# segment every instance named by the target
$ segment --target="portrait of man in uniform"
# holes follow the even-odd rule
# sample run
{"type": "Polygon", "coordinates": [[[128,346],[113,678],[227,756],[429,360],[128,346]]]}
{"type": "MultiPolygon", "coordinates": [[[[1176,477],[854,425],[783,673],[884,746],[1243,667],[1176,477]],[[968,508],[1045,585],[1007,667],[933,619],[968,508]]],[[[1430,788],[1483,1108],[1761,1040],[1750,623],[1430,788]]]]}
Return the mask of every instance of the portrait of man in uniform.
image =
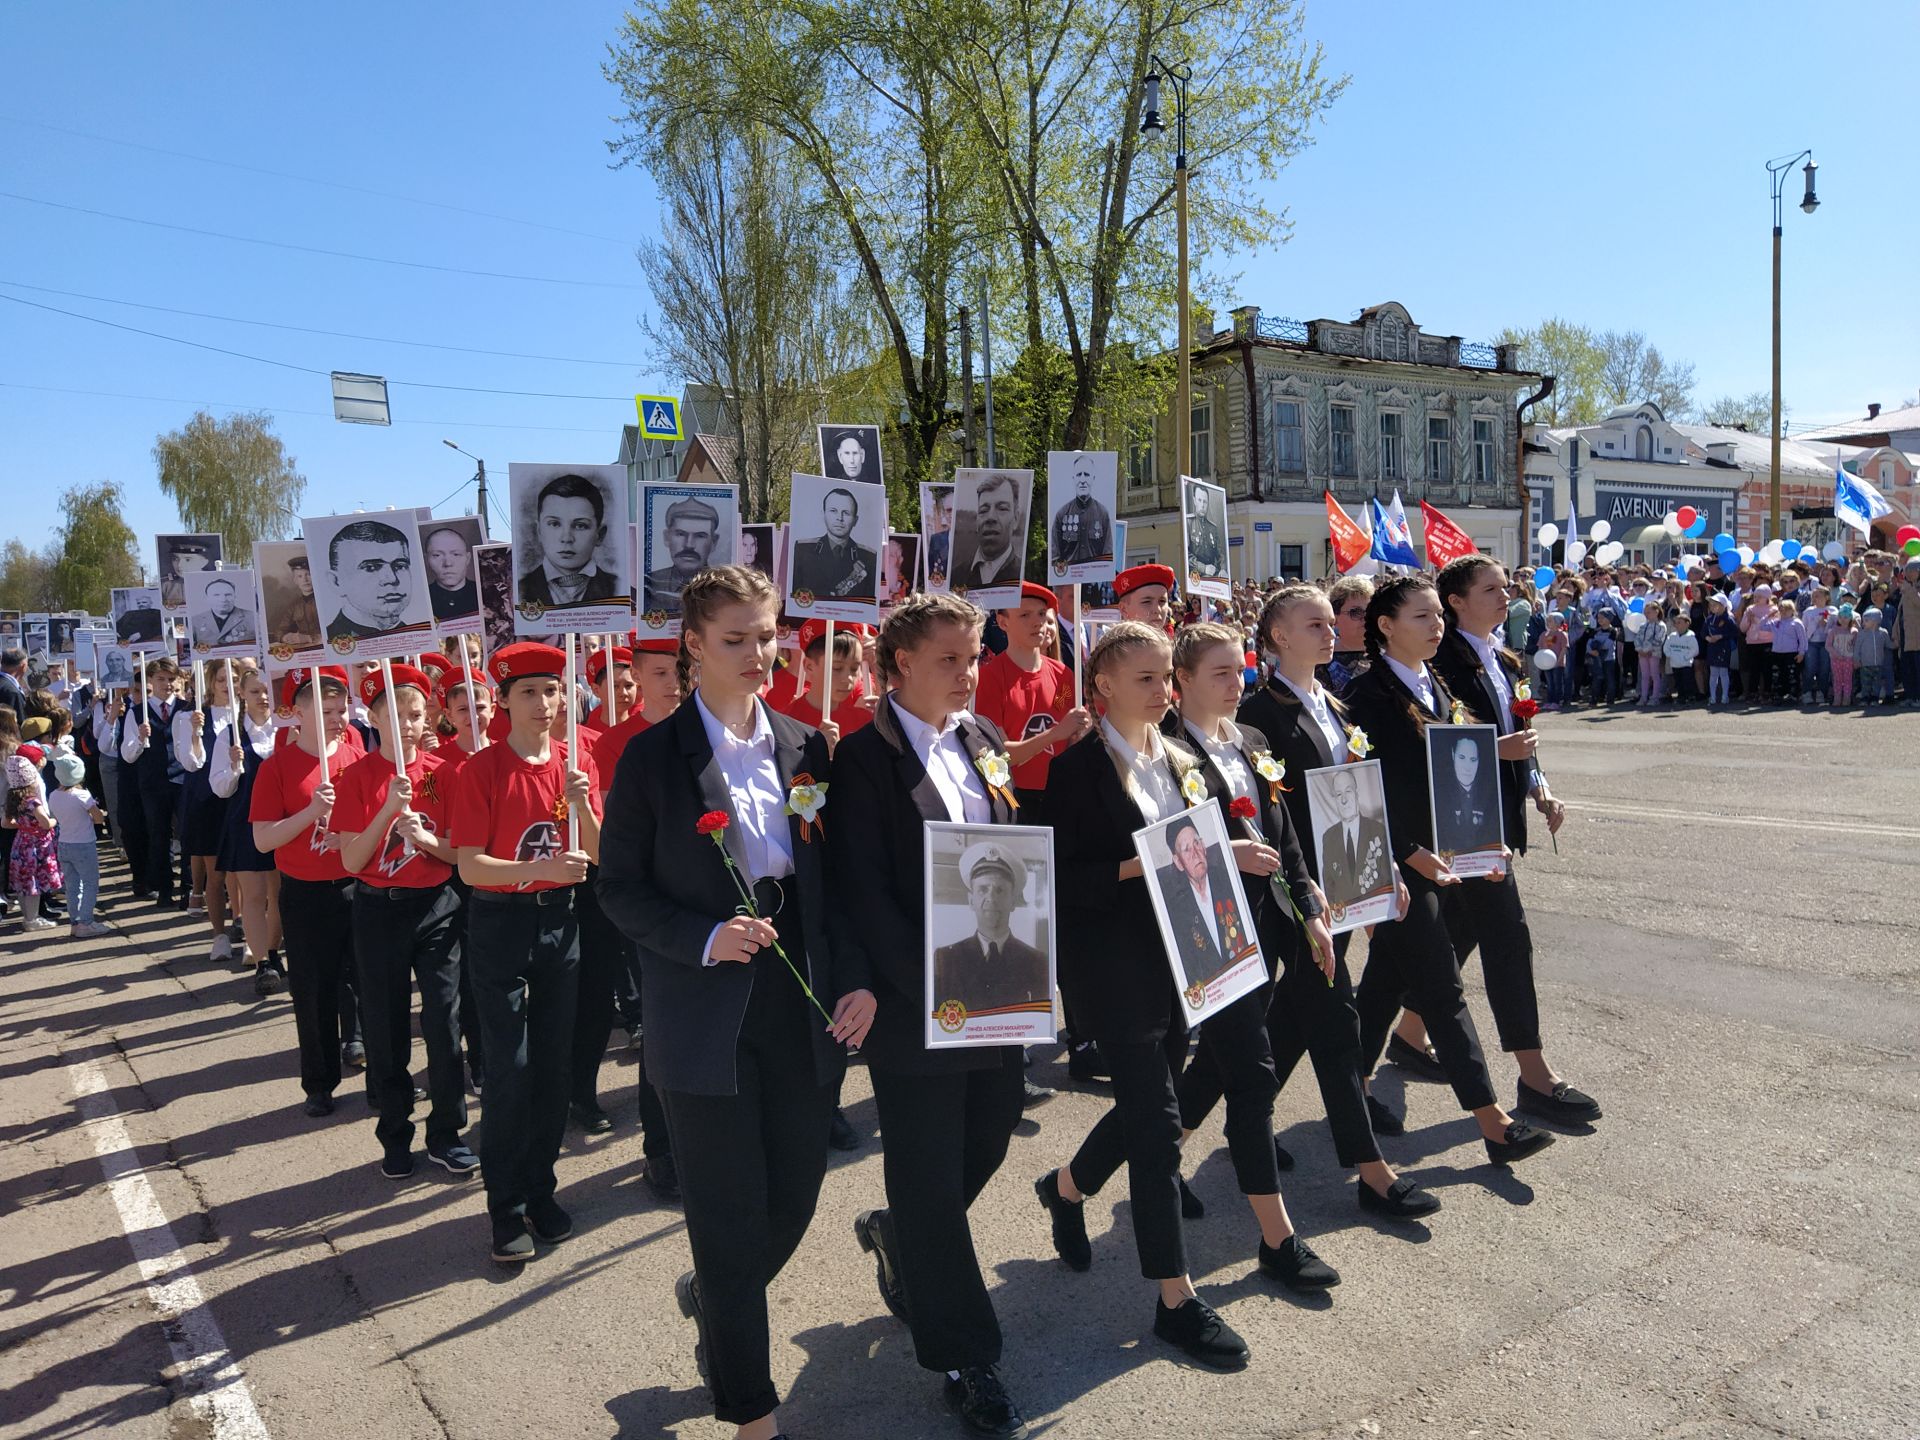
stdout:
{"type": "Polygon", "coordinates": [[[817,599],[877,603],[878,588],[878,552],[883,526],[875,526],[871,513],[863,523],[861,501],[852,486],[832,485],[821,497],[815,516],[802,513],[799,480],[796,476],[791,587],[795,594],[807,593],[817,599]]]}
{"type": "Polygon", "coordinates": [[[1227,580],[1228,574],[1225,529],[1224,494],[1219,488],[1195,481],[1183,480],[1186,522],[1186,555],[1189,580],[1227,580]]]}
{"type": "Polygon", "coordinates": [[[1330,906],[1345,912],[1366,898],[1394,892],[1395,874],[1384,816],[1384,798],[1376,761],[1309,771],[1306,780],[1318,854],[1320,882],[1330,906]]]}
{"type": "Polygon", "coordinates": [[[1048,458],[1050,502],[1054,508],[1049,527],[1050,561],[1057,579],[1095,579],[1088,567],[1110,574],[1115,560],[1115,529],[1112,515],[1118,458],[1110,453],[1076,452],[1052,452],[1048,458]]]}
{"type": "Polygon", "coordinates": [[[1252,940],[1248,923],[1227,881],[1224,851],[1207,843],[1190,817],[1180,816],[1166,833],[1172,862],[1159,880],[1184,980],[1183,988],[1204,984],[1228,968],[1252,940]]]}
{"type": "Polygon", "coordinates": [[[194,650],[200,654],[213,649],[257,645],[254,609],[253,576],[250,571],[215,572],[201,584],[197,583],[189,587],[189,633],[194,650]],[[239,582],[243,577],[245,582],[244,594],[239,582]]]}
{"type": "Polygon", "coordinates": [[[933,1004],[957,998],[971,1014],[1052,1000],[1046,954],[1013,934],[1014,915],[1026,904],[1026,867],[1007,846],[988,840],[971,844],[960,854],[958,866],[973,919],[971,933],[934,951],[933,1004]]]}
{"type": "Polygon", "coordinates": [[[214,534],[157,535],[160,605],[166,611],[182,610],[186,603],[185,577],[190,574],[214,568],[222,557],[222,538],[214,534]]]}

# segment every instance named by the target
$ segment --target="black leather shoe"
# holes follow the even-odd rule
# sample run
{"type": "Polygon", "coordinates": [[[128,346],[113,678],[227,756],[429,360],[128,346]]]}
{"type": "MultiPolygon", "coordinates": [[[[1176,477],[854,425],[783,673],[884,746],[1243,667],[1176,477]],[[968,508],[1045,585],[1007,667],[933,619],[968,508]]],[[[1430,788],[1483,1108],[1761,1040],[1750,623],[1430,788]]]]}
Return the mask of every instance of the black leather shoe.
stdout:
{"type": "Polygon", "coordinates": [[[534,1258],[536,1253],[534,1244],[521,1217],[509,1214],[494,1217],[492,1224],[493,1233],[491,1259],[504,1266],[519,1266],[534,1258]]]}
{"type": "Polygon", "coordinates": [[[681,1275],[674,1284],[674,1293],[678,1307],[683,1315],[696,1324],[696,1340],[694,1354],[696,1369],[703,1383],[711,1387],[706,1324],[699,1294],[697,1278],[694,1272],[689,1271],[681,1275]]]}
{"type": "Polygon", "coordinates": [[[1502,1141],[1484,1140],[1491,1163],[1497,1166],[1506,1166],[1535,1154],[1553,1144],[1556,1137],[1549,1133],[1535,1129],[1522,1121],[1515,1120],[1507,1126],[1502,1141]]]}
{"type": "Polygon", "coordinates": [[[883,1303],[903,1323],[911,1324],[903,1285],[900,1278],[897,1262],[886,1230],[884,1210],[872,1209],[860,1213],[854,1220],[854,1233],[861,1249],[876,1258],[876,1281],[883,1303]]]}
{"type": "Polygon", "coordinates": [[[1053,1099],[1057,1093],[1054,1089],[1038,1084],[1029,1079],[1024,1080],[1023,1109],[1032,1109],[1053,1099]]]}
{"type": "Polygon", "coordinates": [[[614,1127],[612,1121],[597,1104],[584,1104],[576,1102],[570,1104],[570,1115],[573,1121],[585,1134],[592,1135],[610,1133],[614,1127]]]}
{"type": "Polygon", "coordinates": [[[303,1108],[306,1115],[311,1118],[319,1118],[332,1114],[335,1107],[332,1096],[309,1096],[303,1108]]]}
{"type": "Polygon", "coordinates": [[[1263,1241],[1259,1248],[1259,1265],[1262,1270],[1276,1277],[1289,1289],[1305,1292],[1329,1288],[1340,1283],[1339,1274],[1318,1256],[1297,1234],[1285,1239],[1278,1248],[1269,1248],[1263,1241]]]}
{"type": "Polygon", "coordinates": [[[1386,1049],[1386,1058],[1407,1071],[1415,1078],[1432,1083],[1446,1083],[1447,1075],[1431,1046],[1417,1048],[1396,1034],[1389,1039],[1386,1049]]]}
{"type": "Polygon", "coordinates": [[[1198,1363],[1221,1371],[1238,1371],[1246,1367],[1251,1355],[1245,1341],[1222,1320],[1212,1308],[1196,1298],[1173,1309],[1158,1301],[1153,1329],[1156,1336],[1174,1345],[1198,1363]]]}
{"type": "Polygon", "coordinates": [[[1398,1136],[1405,1135],[1405,1125],[1403,1119],[1382,1102],[1368,1094],[1366,1101],[1371,1127],[1375,1135],[1398,1136]]]}
{"type": "Polygon", "coordinates": [[[1283,1172],[1292,1171],[1295,1167],[1296,1163],[1295,1159],[1289,1151],[1283,1147],[1276,1135],[1273,1142],[1274,1155],[1277,1169],[1283,1172]]]}
{"type": "Polygon", "coordinates": [[[1091,1249],[1085,1228],[1084,1203],[1069,1202],[1058,1193],[1057,1171],[1049,1171],[1037,1179],[1034,1186],[1037,1198],[1050,1215],[1053,1245],[1059,1257],[1073,1270],[1083,1272],[1090,1269],[1092,1261],[1091,1249]]]}
{"type": "Polygon", "coordinates": [[[1602,1108],[1593,1098],[1561,1081],[1555,1083],[1550,1093],[1539,1092],[1522,1080],[1518,1082],[1517,1110],[1551,1122],[1568,1125],[1588,1123],[1602,1118],[1602,1108]]]}
{"type": "Polygon", "coordinates": [[[1184,1177],[1178,1177],[1182,1218],[1189,1220],[1203,1218],[1205,1214],[1204,1204],[1190,1188],[1184,1177]]]}
{"type": "Polygon", "coordinates": [[[832,1116],[829,1135],[829,1142],[832,1148],[839,1151],[847,1152],[858,1150],[862,1144],[859,1137],[840,1109],[836,1107],[832,1116]]]}
{"type": "Polygon", "coordinates": [[[1395,1180],[1383,1196],[1363,1179],[1358,1184],[1359,1207],[1362,1211],[1389,1219],[1408,1220],[1430,1215],[1441,1208],[1440,1200],[1404,1176],[1395,1180]]]}
{"type": "Polygon", "coordinates": [[[1071,1079],[1084,1083],[1110,1083],[1110,1076],[1100,1058],[1097,1048],[1090,1041],[1071,1047],[1068,1059],[1068,1072],[1071,1079]]]}
{"type": "Polygon", "coordinates": [[[574,1231],[569,1213],[550,1196],[543,1199],[528,1202],[525,1220],[527,1230],[542,1244],[556,1245],[569,1238],[574,1231]]]}
{"type": "Polygon", "coordinates": [[[682,1196],[677,1174],[677,1165],[672,1155],[669,1153],[648,1158],[646,1162],[645,1179],[650,1190],[657,1200],[670,1203],[679,1201],[682,1196]]]}
{"type": "Polygon", "coordinates": [[[944,1397],[950,1410],[974,1433],[1014,1440],[1027,1434],[1027,1428],[1023,1418],[1009,1396],[992,1365],[961,1368],[957,1377],[944,1380],[944,1397]]]}

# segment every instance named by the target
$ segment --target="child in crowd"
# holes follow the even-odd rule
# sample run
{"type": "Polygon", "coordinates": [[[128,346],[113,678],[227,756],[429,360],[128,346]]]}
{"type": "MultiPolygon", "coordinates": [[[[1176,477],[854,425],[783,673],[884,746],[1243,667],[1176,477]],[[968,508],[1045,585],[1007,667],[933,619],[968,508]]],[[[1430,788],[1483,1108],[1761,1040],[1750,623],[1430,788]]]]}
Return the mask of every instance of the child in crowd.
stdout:
{"type": "Polygon", "coordinates": [[[1731,667],[1737,631],[1730,614],[1730,602],[1725,594],[1717,593],[1710,596],[1703,638],[1708,668],[1708,704],[1729,704],[1731,696],[1731,667]]]}
{"type": "Polygon", "coordinates": [[[1863,706],[1880,704],[1883,688],[1889,686],[1889,637],[1881,627],[1882,611],[1877,608],[1869,608],[1861,614],[1861,628],[1855,640],[1855,657],[1858,669],[1858,685],[1863,706]]]}
{"type": "Polygon", "coordinates": [[[99,869],[96,825],[105,822],[105,812],[84,785],[85,764],[76,754],[58,754],[52,762],[58,789],[48,798],[48,810],[57,827],[57,858],[66,889],[74,937],[86,938],[110,934],[110,928],[93,919],[99,886],[99,869]]]}
{"type": "Polygon", "coordinates": [[[1832,699],[1835,706],[1846,706],[1852,702],[1854,684],[1856,631],[1857,622],[1851,604],[1842,604],[1835,613],[1828,639],[1829,662],[1831,666],[1832,699]]]}
{"type": "Polygon", "coordinates": [[[1619,699],[1619,666],[1617,656],[1617,640],[1613,629],[1612,612],[1600,609],[1595,618],[1595,628],[1588,638],[1586,650],[1590,680],[1590,702],[1595,705],[1611,705],[1619,699]]]}
{"type": "Polygon", "coordinates": [[[1665,612],[1661,604],[1649,601],[1645,606],[1643,616],[1644,622],[1635,640],[1637,663],[1637,702],[1639,708],[1649,708],[1663,699],[1662,668],[1665,641],[1669,631],[1663,618],[1665,612]]]}
{"type": "Polygon", "coordinates": [[[1741,660],[1743,695],[1750,700],[1766,701],[1772,674],[1771,656],[1773,625],[1776,609],[1773,586],[1763,583],[1756,586],[1737,619],[1743,638],[1741,660]]]}
{"type": "Polygon", "coordinates": [[[1547,615],[1540,648],[1554,655],[1554,665],[1545,672],[1546,708],[1559,709],[1570,703],[1571,688],[1568,670],[1570,647],[1567,617],[1564,612],[1555,612],[1547,615]]]}
{"type": "Polygon", "coordinates": [[[1799,703],[1806,643],[1805,625],[1798,617],[1798,608],[1794,601],[1784,600],[1777,604],[1773,621],[1771,644],[1772,683],[1773,701],[1776,706],[1799,703]]]}
{"type": "Polygon", "coordinates": [[[1832,675],[1829,644],[1834,614],[1828,587],[1815,585],[1810,590],[1810,602],[1800,616],[1806,632],[1804,683],[1807,694],[1814,703],[1825,703],[1832,692],[1832,675]]]}
{"type": "Polygon", "coordinates": [[[1674,612],[1673,626],[1664,643],[1663,652],[1673,678],[1675,703],[1683,705],[1692,703],[1697,697],[1694,682],[1694,663],[1699,654],[1699,639],[1691,631],[1691,618],[1686,609],[1679,609],[1674,612]]]}
{"type": "Polygon", "coordinates": [[[54,928],[54,922],[39,914],[41,897],[59,890],[62,882],[57,857],[57,832],[46,803],[46,789],[39,770],[45,752],[36,743],[22,743],[5,764],[6,797],[3,823],[15,832],[9,864],[9,879],[12,892],[21,905],[24,930],[40,931],[54,928]]]}

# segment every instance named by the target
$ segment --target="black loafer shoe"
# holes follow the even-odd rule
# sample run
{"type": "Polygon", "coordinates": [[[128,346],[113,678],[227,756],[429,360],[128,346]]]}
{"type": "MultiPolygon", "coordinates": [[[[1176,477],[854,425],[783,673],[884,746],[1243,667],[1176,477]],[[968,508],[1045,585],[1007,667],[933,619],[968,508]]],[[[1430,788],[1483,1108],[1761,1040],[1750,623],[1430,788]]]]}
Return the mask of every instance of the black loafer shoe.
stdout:
{"type": "Polygon", "coordinates": [[[1278,1248],[1270,1248],[1262,1242],[1259,1249],[1259,1265],[1262,1270],[1276,1277],[1289,1289],[1304,1292],[1326,1289],[1341,1283],[1338,1273],[1318,1256],[1297,1234],[1285,1239],[1278,1248]]]}
{"type": "Polygon", "coordinates": [[[670,1203],[679,1201],[681,1194],[677,1173],[677,1166],[671,1153],[649,1158],[646,1162],[645,1179],[650,1190],[656,1199],[670,1203]]]}
{"type": "Polygon", "coordinates": [[[612,1121],[597,1104],[583,1104],[575,1102],[569,1106],[570,1118],[585,1134],[592,1135],[610,1133],[614,1127],[612,1121]]]}
{"type": "Polygon", "coordinates": [[[303,1107],[305,1115],[311,1118],[319,1118],[332,1114],[335,1106],[331,1096],[310,1096],[303,1107]]]}
{"type": "Polygon", "coordinates": [[[1090,1269],[1092,1261],[1091,1249],[1085,1228],[1084,1203],[1069,1202],[1058,1193],[1057,1171],[1050,1171],[1037,1179],[1034,1186],[1037,1197],[1050,1216],[1054,1249],[1062,1261],[1075,1271],[1084,1272],[1090,1269]]]}
{"type": "Polygon", "coordinates": [[[508,1215],[494,1218],[491,1257],[498,1264],[509,1266],[519,1266],[534,1258],[537,1251],[520,1216],[508,1215]]]}
{"type": "Polygon", "coordinates": [[[1246,1368],[1251,1354],[1245,1341],[1222,1320],[1212,1308],[1196,1298],[1169,1310],[1162,1301],[1156,1303],[1154,1334],[1177,1347],[1197,1363],[1222,1371],[1237,1371],[1246,1368]]]}
{"type": "Polygon", "coordinates": [[[1068,1073],[1070,1078],[1080,1083],[1110,1083],[1110,1076],[1100,1058],[1097,1048],[1092,1043],[1085,1043],[1072,1047],[1068,1060],[1068,1073]]]}
{"type": "Polygon", "coordinates": [[[1430,1215],[1441,1208],[1440,1200],[1404,1176],[1395,1180],[1383,1196],[1363,1179],[1358,1184],[1359,1207],[1362,1211],[1389,1219],[1408,1220],[1430,1215]]]}
{"type": "Polygon", "coordinates": [[[974,1433],[1014,1440],[1027,1434],[1027,1428],[1023,1418],[1009,1396],[992,1365],[961,1368],[957,1377],[944,1380],[944,1397],[949,1409],[974,1433]]]}
{"type": "Polygon", "coordinates": [[[886,1227],[884,1210],[872,1209],[857,1214],[853,1227],[857,1242],[864,1252],[874,1255],[876,1260],[876,1282],[883,1302],[895,1317],[910,1325],[906,1297],[886,1227]]]}
{"type": "Polygon", "coordinates": [[[1054,1089],[1043,1086],[1028,1079],[1024,1080],[1023,1109],[1032,1109],[1053,1099],[1057,1093],[1054,1089]]]}
{"type": "Polygon", "coordinates": [[[1447,1076],[1431,1046],[1418,1049],[1396,1034],[1389,1039],[1386,1049],[1386,1058],[1418,1079],[1432,1083],[1446,1083],[1447,1076]]]}
{"type": "Polygon", "coordinates": [[[527,1206],[525,1221],[527,1230],[535,1239],[544,1244],[557,1245],[570,1237],[574,1230],[569,1213],[550,1196],[541,1200],[530,1201],[527,1206]]]}
{"type": "Polygon", "coordinates": [[[415,1169],[414,1157],[410,1150],[395,1149],[386,1153],[383,1158],[380,1169],[382,1176],[391,1180],[402,1180],[412,1176],[415,1169]]]}
{"type": "Polygon", "coordinates": [[[1277,1169],[1283,1172],[1292,1171],[1295,1167],[1296,1163],[1295,1159],[1289,1151],[1283,1147],[1276,1135],[1273,1142],[1274,1155],[1277,1169]]]}
{"type": "Polygon", "coordinates": [[[833,1149],[844,1152],[856,1151],[861,1147],[861,1140],[840,1109],[836,1107],[833,1113],[829,1135],[829,1143],[833,1149]]]}
{"type": "Polygon", "coordinates": [[[694,1272],[689,1271],[681,1275],[674,1284],[674,1293],[677,1304],[683,1316],[693,1321],[696,1325],[695,1362],[697,1371],[703,1383],[711,1387],[707,1342],[706,1325],[699,1295],[697,1278],[694,1272]]]}
{"type": "Polygon", "coordinates": [[[1491,1163],[1497,1166],[1506,1166],[1535,1154],[1553,1144],[1556,1137],[1549,1133],[1535,1129],[1524,1122],[1516,1120],[1508,1124],[1502,1141],[1484,1140],[1491,1163]]]}
{"type": "Polygon", "coordinates": [[[1550,1093],[1539,1092],[1522,1080],[1518,1084],[1517,1111],[1556,1123],[1572,1125],[1592,1122],[1603,1117],[1601,1107],[1593,1098],[1561,1081],[1555,1083],[1550,1093]]]}
{"type": "Polygon", "coordinates": [[[1376,1136],[1400,1136],[1405,1134],[1405,1121],[1382,1102],[1368,1094],[1366,1101],[1371,1127],[1376,1136]]]}

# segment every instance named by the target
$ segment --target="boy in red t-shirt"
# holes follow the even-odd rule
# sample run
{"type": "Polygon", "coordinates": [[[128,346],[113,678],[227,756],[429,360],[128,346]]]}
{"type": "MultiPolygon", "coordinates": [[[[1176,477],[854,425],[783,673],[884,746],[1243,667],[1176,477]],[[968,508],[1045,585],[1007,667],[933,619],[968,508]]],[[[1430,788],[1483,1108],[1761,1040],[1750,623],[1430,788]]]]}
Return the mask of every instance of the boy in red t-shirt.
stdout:
{"type": "Polygon", "coordinates": [[[681,701],[677,640],[658,638],[640,641],[631,649],[631,683],[627,699],[621,702],[622,719],[617,725],[597,732],[592,742],[592,755],[602,786],[610,786],[621,754],[632,739],[671,715],[681,701]]]}
{"type": "Polygon", "coordinates": [[[820,700],[826,685],[826,622],[808,619],[798,632],[803,659],[804,689],[779,704],[768,698],[768,706],[820,731],[827,742],[830,754],[841,738],[872,723],[873,705],[860,689],[864,642],[869,632],[866,626],[856,623],[836,624],[831,672],[831,706],[828,719],[823,720],[820,700]]]}
{"type": "Polygon", "coordinates": [[[632,715],[637,701],[637,691],[633,671],[634,653],[629,647],[622,646],[614,648],[600,647],[586,658],[585,671],[588,687],[598,704],[578,725],[583,745],[590,745],[614,726],[608,721],[632,715]],[[607,670],[610,662],[613,669],[613,714],[609,715],[607,708],[607,670]]]}
{"type": "Polygon", "coordinates": [[[1031,581],[1023,582],[1020,606],[996,612],[1008,640],[1007,649],[981,665],[973,712],[999,726],[1008,739],[1007,749],[1022,824],[1045,824],[1042,806],[1050,757],[1083,735],[1093,724],[1086,708],[1073,709],[1073,678],[1066,666],[1046,653],[1054,638],[1057,601],[1053,591],[1031,581]]]}
{"type": "Polygon", "coordinates": [[[376,1135],[383,1149],[382,1175],[397,1180],[412,1175],[411,995],[416,979],[421,995],[420,1028],[427,1053],[430,1108],[426,1129],[428,1157],[449,1172],[466,1178],[478,1170],[479,1160],[461,1138],[467,1120],[457,1019],[461,896],[450,885],[454,856],[447,837],[447,798],[441,757],[420,747],[428,731],[429,676],[409,665],[393,664],[363,678],[359,691],[380,738],[380,750],[351,764],[338,780],[333,821],[343,865],[353,876],[352,927],[372,1099],[377,1112],[376,1135]]]}
{"type": "Polygon", "coordinates": [[[580,949],[574,889],[585,881],[600,844],[598,788],[590,755],[571,762],[566,744],[550,733],[565,717],[564,654],[556,647],[527,642],[502,647],[488,664],[511,724],[507,736],[462,763],[453,800],[451,834],[460,874],[470,887],[469,955],[487,1057],[482,1158],[492,1230],[492,1259],[515,1266],[533,1257],[533,1238],[556,1244],[571,1235],[571,1219],[555,1199],[555,1161],[565,1133],[580,949]],[[577,823],[578,848],[568,832],[577,823]]]}

